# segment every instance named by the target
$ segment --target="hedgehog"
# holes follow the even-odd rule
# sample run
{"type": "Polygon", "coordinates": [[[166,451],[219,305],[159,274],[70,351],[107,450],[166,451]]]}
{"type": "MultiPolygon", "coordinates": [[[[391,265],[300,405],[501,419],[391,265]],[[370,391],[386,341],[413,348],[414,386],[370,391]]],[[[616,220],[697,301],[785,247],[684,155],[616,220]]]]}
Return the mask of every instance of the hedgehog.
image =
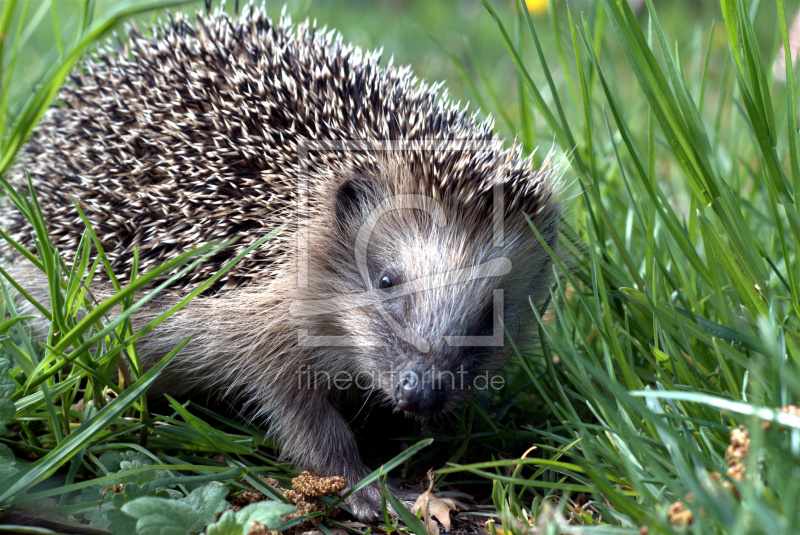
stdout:
{"type": "MultiPolygon", "coordinates": [[[[548,159],[538,170],[515,142],[510,149],[494,131],[491,118],[480,120],[438,85],[416,78],[409,68],[381,63],[381,51],[364,51],[343,41],[342,35],[307,21],[296,25],[284,14],[274,21],[261,6],[250,5],[232,16],[219,9],[172,15],[145,32],[136,29],[81,62],[21,151],[9,179],[23,187],[28,172],[53,244],[68,263],[74,260],[85,226],[74,205],[85,213],[117,275],[124,281],[137,263],[140,273],[196,246],[237,239],[176,280],[132,317],[135,330],[144,326],[268,232],[277,232],[171,317],[137,342],[138,355],[147,369],[191,335],[191,341],[160,374],[150,395],[213,396],[230,402],[275,438],[283,458],[322,476],[345,476],[350,487],[369,474],[342,406],[351,398],[425,420],[451,409],[486,390],[486,380],[512,356],[506,332],[518,343],[535,340],[532,309],[543,304],[553,277],[549,248],[555,250],[559,214],[557,166],[548,159]]],[[[374,521],[381,507],[380,490],[374,484],[350,495],[345,502],[362,521],[374,521]]],[[[47,302],[47,279],[23,259],[13,259],[13,272],[33,296],[47,302]]],[[[34,251],[33,236],[21,214],[4,209],[10,236],[34,251]]],[[[92,281],[92,293],[101,298],[113,292],[107,279],[92,281]]]]}

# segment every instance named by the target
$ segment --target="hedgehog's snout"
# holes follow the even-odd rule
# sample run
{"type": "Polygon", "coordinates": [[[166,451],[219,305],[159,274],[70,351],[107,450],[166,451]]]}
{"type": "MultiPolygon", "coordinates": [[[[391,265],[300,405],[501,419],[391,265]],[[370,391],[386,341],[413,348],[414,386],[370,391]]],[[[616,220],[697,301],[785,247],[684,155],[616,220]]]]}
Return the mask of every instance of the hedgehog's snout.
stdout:
{"type": "Polygon", "coordinates": [[[425,417],[432,416],[442,411],[446,405],[448,393],[452,386],[448,380],[449,376],[443,372],[421,366],[411,365],[399,374],[395,387],[395,398],[396,406],[403,411],[425,417]]]}

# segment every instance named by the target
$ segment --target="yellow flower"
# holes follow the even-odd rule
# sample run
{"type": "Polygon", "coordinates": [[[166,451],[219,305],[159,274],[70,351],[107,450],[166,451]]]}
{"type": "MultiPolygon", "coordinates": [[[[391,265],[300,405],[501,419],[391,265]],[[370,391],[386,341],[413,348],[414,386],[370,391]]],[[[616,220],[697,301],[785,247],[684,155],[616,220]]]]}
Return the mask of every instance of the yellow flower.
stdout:
{"type": "Polygon", "coordinates": [[[530,14],[533,15],[542,15],[546,13],[548,9],[549,5],[549,0],[525,0],[525,3],[530,14]]]}

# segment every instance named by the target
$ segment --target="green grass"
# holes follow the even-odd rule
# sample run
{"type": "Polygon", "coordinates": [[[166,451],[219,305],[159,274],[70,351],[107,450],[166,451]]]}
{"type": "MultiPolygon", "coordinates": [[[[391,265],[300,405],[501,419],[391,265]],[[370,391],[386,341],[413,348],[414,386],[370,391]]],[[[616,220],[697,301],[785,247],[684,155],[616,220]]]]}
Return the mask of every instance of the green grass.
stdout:
{"type": "MultiPolygon", "coordinates": [[[[673,528],[667,514],[670,503],[683,500],[693,512],[693,533],[793,533],[800,529],[797,500],[800,488],[796,441],[800,419],[787,416],[764,431],[763,421],[777,419],[772,409],[796,403],[798,392],[798,261],[798,150],[794,92],[772,82],[770,72],[775,50],[760,50],[745,4],[723,0],[724,26],[731,49],[717,53],[708,37],[693,47],[672,46],[649,1],[649,16],[638,22],[628,8],[606,0],[589,17],[571,13],[571,34],[564,39],[563,58],[541,53],[534,69],[516,61],[536,112],[544,117],[559,146],[572,150],[572,169],[580,183],[575,205],[569,207],[562,246],[570,266],[561,265],[554,295],[554,321],[541,323],[546,372],[540,373],[541,360],[527,358],[529,377],[554,412],[555,422],[543,430],[530,428],[530,440],[544,449],[543,460],[532,463],[564,476],[562,489],[575,491],[574,482],[585,484],[605,522],[669,533],[673,528]],[[724,455],[731,427],[746,424],[752,441],[743,480],[730,482],[724,455]],[[541,95],[553,64],[570,69],[566,90],[551,87],[549,102],[541,95]],[[725,490],[713,474],[736,487],[736,493],[725,490]],[[709,56],[723,74],[709,72],[709,56]],[[634,86],[629,92],[617,82],[621,78],[634,86]],[[608,54],[621,50],[625,63],[608,54]]],[[[516,518],[522,501],[510,497],[538,484],[535,472],[499,483],[495,504],[516,518]]],[[[520,49],[497,22],[513,58],[520,49]]],[[[535,27],[526,16],[524,23],[535,43],[535,27]]]]}
{"type": "MultiPolygon", "coordinates": [[[[772,80],[772,62],[781,43],[788,43],[786,23],[797,3],[721,0],[722,19],[675,15],[674,6],[648,3],[637,19],[624,4],[605,0],[575,8],[557,4],[544,19],[488,2],[481,17],[494,26],[492,39],[459,50],[444,42],[453,69],[465,76],[459,89],[497,118],[500,130],[518,136],[526,148],[553,143],[569,157],[563,231],[555,261],[556,278],[548,317],[539,323],[541,352],[519,355],[509,367],[509,386],[486,404],[471,404],[429,442],[425,431],[402,438],[416,445],[390,462],[385,456],[373,461],[415,478],[434,465],[438,488],[462,488],[494,504],[498,528],[522,534],[531,522],[548,534],[574,529],[609,533],[697,533],[800,533],[800,418],[775,410],[798,403],[800,392],[800,260],[800,155],[797,136],[796,77],[787,69],[787,85],[772,80]],[[742,424],[750,433],[742,478],[730,478],[726,456],[731,431],[742,424]],[[683,528],[670,519],[669,508],[680,501],[692,512],[692,524],[683,528]],[[487,62],[489,45],[505,50],[502,68],[487,62]]],[[[161,274],[189,267],[213,252],[207,248],[191,251],[131,281],[118,281],[118,294],[101,303],[92,303],[82,286],[108,265],[88,230],[75,266],[66,266],[48,240],[38,208],[20,196],[13,203],[27,214],[40,244],[34,259],[50,279],[53,310],[39,309],[53,324],[46,344],[33,341],[12,299],[15,282],[2,273],[0,419],[8,428],[0,438],[0,504],[17,507],[54,497],[61,512],[145,533],[147,516],[173,517],[182,533],[213,521],[213,510],[227,494],[247,489],[244,481],[274,496],[257,475],[290,478],[291,468],[273,461],[261,431],[203,408],[171,400],[162,413],[151,412],[144,394],[159,368],[143,373],[138,364],[129,318],[150,294],[140,292],[161,274]],[[125,491],[104,498],[102,511],[96,511],[103,490],[122,483],[125,491]],[[116,371],[122,356],[132,365],[127,380],[116,371]],[[224,491],[201,485],[218,480],[224,491]],[[116,305],[122,315],[106,315],[116,305]]],[[[153,7],[136,3],[93,22],[90,0],[69,30],[52,32],[52,61],[31,92],[15,92],[15,57],[33,31],[24,9],[41,9],[40,25],[51,16],[35,2],[1,2],[0,174],[4,171],[80,56],[121,19],[153,7]]],[[[418,533],[422,526],[406,515],[404,523],[418,533]]],[[[320,515],[321,524],[333,529],[340,523],[320,515]]]]}

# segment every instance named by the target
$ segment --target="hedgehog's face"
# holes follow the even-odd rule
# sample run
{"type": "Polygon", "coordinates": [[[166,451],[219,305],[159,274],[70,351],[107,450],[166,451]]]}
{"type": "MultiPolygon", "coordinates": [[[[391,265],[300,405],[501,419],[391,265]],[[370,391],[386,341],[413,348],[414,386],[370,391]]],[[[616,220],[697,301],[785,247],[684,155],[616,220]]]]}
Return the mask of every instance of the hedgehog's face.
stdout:
{"type": "Polygon", "coordinates": [[[493,232],[491,213],[478,216],[459,206],[446,206],[429,197],[412,194],[391,194],[381,190],[381,183],[358,178],[342,183],[335,196],[336,238],[340,245],[330,265],[340,291],[344,279],[349,309],[338,317],[338,328],[353,340],[355,372],[368,379],[370,387],[381,392],[397,409],[426,417],[453,408],[472,392],[497,388],[503,380],[493,375],[510,353],[504,329],[518,342],[531,330],[529,295],[535,304],[549,285],[542,276],[547,260],[533,233],[519,225],[507,227],[500,243],[493,232]]]}

